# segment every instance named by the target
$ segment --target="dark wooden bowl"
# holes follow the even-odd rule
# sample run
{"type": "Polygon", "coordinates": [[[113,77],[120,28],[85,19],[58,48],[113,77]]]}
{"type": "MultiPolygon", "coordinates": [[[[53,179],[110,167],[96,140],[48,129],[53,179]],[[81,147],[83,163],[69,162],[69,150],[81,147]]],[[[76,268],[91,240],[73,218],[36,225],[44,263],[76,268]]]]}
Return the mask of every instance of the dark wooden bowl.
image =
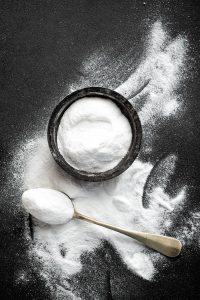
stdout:
{"type": "Polygon", "coordinates": [[[73,176],[78,179],[88,181],[96,182],[103,181],[114,178],[124,172],[133,162],[137,156],[139,152],[141,142],[142,134],[142,130],[140,121],[138,115],[128,100],[118,93],[112,90],[104,88],[98,87],[89,87],[74,92],[63,99],[55,108],[50,118],[48,126],[47,135],[49,146],[51,152],[53,157],[60,167],[61,167],[69,174],[73,176]],[[59,151],[57,144],[57,133],[60,121],[65,111],[69,108],[71,104],[80,99],[85,97],[96,96],[105,98],[111,100],[120,108],[121,112],[125,115],[129,122],[131,127],[132,133],[132,139],[131,144],[126,155],[120,162],[118,165],[108,171],[96,173],[91,172],[87,172],[83,170],[79,170],[74,168],[69,164],[68,164],[59,151]]]}

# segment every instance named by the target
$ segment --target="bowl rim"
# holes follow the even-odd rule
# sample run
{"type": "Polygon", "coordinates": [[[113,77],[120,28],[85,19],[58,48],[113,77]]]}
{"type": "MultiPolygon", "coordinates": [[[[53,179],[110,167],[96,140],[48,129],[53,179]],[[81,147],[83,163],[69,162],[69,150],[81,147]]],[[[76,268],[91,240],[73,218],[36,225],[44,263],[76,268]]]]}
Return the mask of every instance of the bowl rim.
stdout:
{"type": "Polygon", "coordinates": [[[80,180],[96,182],[103,181],[114,178],[122,173],[127,170],[136,158],[139,152],[141,144],[142,134],[142,130],[141,123],[139,117],[137,113],[130,102],[124,97],[120,94],[110,89],[101,87],[88,87],[76,91],[66,96],[54,109],[49,120],[47,131],[47,138],[50,151],[54,159],[60,167],[70,175],[80,180]],[[96,172],[88,172],[81,170],[76,169],[66,162],[66,161],[59,151],[57,144],[57,134],[60,121],[65,111],[76,101],[82,98],[87,97],[91,97],[95,96],[111,100],[117,105],[128,120],[131,127],[132,135],[132,140],[129,148],[126,155],[123,158],[115,167],[109,170],[102,172],[94,173],[96,172]]]}

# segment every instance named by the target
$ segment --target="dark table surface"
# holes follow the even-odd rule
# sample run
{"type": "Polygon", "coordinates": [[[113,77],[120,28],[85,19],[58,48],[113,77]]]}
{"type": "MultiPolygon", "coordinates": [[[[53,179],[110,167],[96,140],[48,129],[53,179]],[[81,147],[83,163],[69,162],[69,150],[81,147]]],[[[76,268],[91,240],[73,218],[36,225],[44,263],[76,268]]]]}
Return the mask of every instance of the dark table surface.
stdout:
{"type": "MultiPolygon", "coordinates": [[[[0,107],[1,124],[0,129],[1,176],[0,183],[1,187],[0,218],[1,222],[0,231],[0,299],[52,299],[49,291],[27,253],[27,249],[29,241],[24,234],[25,218],[24,213],[20,206],[20,183],[12,163],[14,154],[13,150],[27,137],[43,129],[53,108],[69,91],[69,86],[81,77],[81,62],[90,55],[94,49],[115,48],[125,53],[132,47],[136,61],[143,48],[142,37],[145,33],[147,24],[151,25],[157,20],[162,20],[172,37],[181,34],[186,35],[189,42],[189,50],[191,74],[186,81],[183,88],[184,96],[187,107],[184,118],[181,124],[173,124],[173,128],[168,127],[168,133],[162,133],[153,154],[152,161],[156,160],[163,153],[170,153],[172,149],[178,153],[179,161],[178,168],[174,178],[189,186],[187,200],[184,213],[177,217],[177,223],[192,210],[199,208],[200,160],[199,156],[200,142],[200,91],[199,87],[200,69],[199,55],[200,51],[200,28],[199,24],[200,8],[200,1],[141,1],[137,0],[125,1],[119,1],[115,0],[103,1],[70,0],[66,1],[0,1],[1,28],[0,33],[0,53],[1,60],[0,83],[1,94],[0,107]],[[21,269],[30,271],[30,279],[26,284],[16,280],[21,269]]],[[[105,243],[91,255],[85,255],[83,259],[83,271],[72,279],[72,286],[78,286],[82,299],[200,299],[200,265],[198,239],[186,246],[181,256],[169,263],[158,274],[153,282],[146,281],[132,273],[125,266],[116,252],[109,244],[105,243]]],[[[116,78],[108,82],[101,77],[101,81],[97,85],[114,89],[130,74],[125,74],[123,78],[116,78]]],[[[116,54],[114,50],[114,59],[116,54]]]]}

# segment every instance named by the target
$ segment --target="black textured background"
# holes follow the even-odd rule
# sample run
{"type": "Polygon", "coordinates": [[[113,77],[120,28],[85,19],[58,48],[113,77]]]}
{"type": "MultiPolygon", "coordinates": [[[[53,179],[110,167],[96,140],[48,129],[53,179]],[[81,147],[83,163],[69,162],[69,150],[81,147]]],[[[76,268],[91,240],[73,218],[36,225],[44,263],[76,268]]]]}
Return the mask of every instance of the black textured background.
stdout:
{"type": "MultiPolygon", "coordinates": [[[[51,299],[49,291],[42,280],[37,274],[37,266],[32,265],[32,260],[26,256],[27,242],[24,236],[24,213],[17,207],[20,197],[20,192],[16,185],[14,190],[10,181],[13,170],[10,162],[13,158],[13,150],[19,142],[36,131],[40,130],[56,103],[66,95],[66,87],[81,76],[80,67],[83,58],[87,57],[93,49],[102,49],[108,45],[125,53],[131,45],[135,50],[135,61],[143,50],[142,38],[145,33],[147,23],[151,24],[158,19],[162,19],[171,35],[186,34],[190,43],[189,54],[191,58],[191,75],[182,88],[187,104],[187,110],[180,124],[176,122],[172,123],[167,129],[160,128],[160,136],[151,159],[155,160],[162,156],[175,151],[179,157],[178,167],[174,178],[174,182],[190,183],[190,188],[185,211],[177,220],[177,225],[187,214],[189,210],[199,206],[200,161],[199,157],[200,143],[200,79],[199,55],[200,51],[200,28],[199,24],[200,8],[199,1],[141,1],[137,0],[125,1],[110,0],[106,1],[91,0],[45,1],[6,0],[0,2],[0,16],[1,20],[0,39],[0,58],[1,62],[0,73],[0,115],[1,119],[0,134],[1,175],[0,179],[1,191],[0,216],[0,299],[51,299]],[[28,283],[16,282],[20,270],[29,270],[30,277],[28,283]]],[[[185,247],[180,258],[172,260],[166,259],[167,267],[158,275],[153,283],[141,279],[127,270],[114,250],[107,243],[103,243],[101,248],[92,255],[86,255],[83,259],[84,264],[83,271],[72,279],[71,286],[79,292],[81,299],[125,299],[182,299],[200,299],[200,286],[199,282],[200,270],[199,250],[194,245],[185,247]]],[[[110,88],[116,88],[103,81],[102,86],[110,88]]]]}

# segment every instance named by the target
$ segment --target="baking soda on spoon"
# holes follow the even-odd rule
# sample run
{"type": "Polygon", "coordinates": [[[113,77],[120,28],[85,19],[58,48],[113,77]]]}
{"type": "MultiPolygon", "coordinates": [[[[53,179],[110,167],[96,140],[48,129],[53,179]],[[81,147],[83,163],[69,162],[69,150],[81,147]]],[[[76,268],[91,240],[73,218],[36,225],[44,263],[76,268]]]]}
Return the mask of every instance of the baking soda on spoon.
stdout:
{"type": "Polygon", "coordinates": [[[44,188],[38,188],[36,189],[31,189],[24,192],[22,196],[22,202],[27,211],[36,218],[45,223],[55,225],[61,224],[69,222],[72,218],[74,213],[74,209],[71,200],[67,196],[60,192],[55,190],[44,188]]]}

